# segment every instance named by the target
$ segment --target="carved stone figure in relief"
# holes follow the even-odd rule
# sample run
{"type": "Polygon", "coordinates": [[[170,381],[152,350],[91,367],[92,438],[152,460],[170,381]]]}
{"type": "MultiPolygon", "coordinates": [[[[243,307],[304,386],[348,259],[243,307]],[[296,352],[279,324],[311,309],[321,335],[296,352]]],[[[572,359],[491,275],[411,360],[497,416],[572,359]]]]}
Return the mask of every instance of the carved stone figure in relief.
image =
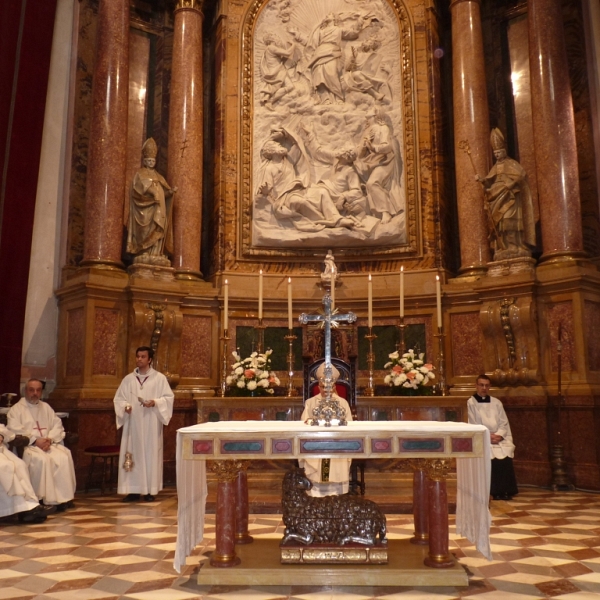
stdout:
{"type": "Polygon", "coordinates": [[[390,75],[381,70],[382,56],[377,52],[381,46],[381,41],[375,37],[370,37],[358,45],[354,44],[346,46],[350,49],[350,54],[347,58],[345,64],[345,72],[342,77],[343,82],[348,90],[369,94],[379,102],[391,102],[391,91],[386,79],[390,75]]]}
{"type": "Polygon", "coordinates": [[[526,172],[517,161],[507,156],[504,138],[500,130],[495,127],[491,133],[490,139],[496,162],[486,177],[475,176],[483,185],[490,232],[490,239],[495,261],[523,257],[531,257],[531,248],[535,246],[535,223],[532,199],[526,172]]]}
{"type": "Polygon", "coordinates": [[[363,136],[362,145],[355,163],[357,169],[366,184],[367,196],[371,213],[380,218],[382,224],[386,224],[397,214],[403,210],[400,200],[400,192],[399,185],[401,168],[399,150],[394,140],[383,109],[379,106],[375,111],[372,123],[367,126],[363,136]]]}
{"type": "Polygon", "coordinates": [[[135,256],[134,263],[144,263],[170,267],[170,262],[164,254],[172,252],[172,226],[171,219],[173,194],[177,191],[176,187],[172,188],[163,177],[154,169],[158,148],[153,138],[149,138],[142,147],[143,165],[135,174],[132,183],[128,227],[127,246],[126,251],[135,256]]]}
{"type": "Polygon", "coordinates": [[[273,130],[270,140],[264,144],[261,152],[262,158],[266,161],[257,188],[257,194],[267,199],[273,205],[273,212],[278,219],[289,219],[300,231],[318,231],[328,227],[354,227],[356,223],[355,219],[343,217],[328,194],[309,188],[307,161],[301,144],[292,133],[284,129],[273,130]]]}
{"type": "Polygon", "coordinates": [[[265,85],[260,94],[260,102],[270,109],[284,96],[294,91],[295,86],[292,80],[295,76],[295,65],[301,57],[301,51],[295,43],[291,42],[284,43],[276,34],[269,32],[262,38],[266,47],[260,65],[260,72],[265,85]]]}

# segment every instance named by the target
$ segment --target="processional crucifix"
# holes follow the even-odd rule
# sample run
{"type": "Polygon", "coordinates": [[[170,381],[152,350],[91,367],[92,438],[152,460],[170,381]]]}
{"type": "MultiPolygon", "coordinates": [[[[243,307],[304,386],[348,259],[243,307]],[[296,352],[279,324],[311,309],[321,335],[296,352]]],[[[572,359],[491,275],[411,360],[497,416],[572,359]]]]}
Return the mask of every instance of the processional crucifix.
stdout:
{"type": "MultiPolygon", "coordinates": [[[[341,314],[332,313],[331,306],[331,295],[326,292],[323,299],[323,304],[325,308],[324,315],[309,315],[302,313],[299,317],[300,323],[304,324],[321,322],[324,327],[325,365],[324,392],[321,399],[313,412],[314,417],[312,425],[323,425],[327,427],[334,425],[347,425],[345,410],[333,396],[334,383],[332,378],[333,373],[331,361],[331,326],[336,327],[339,322],[355,323],[357,319],[356,315],[352,312],[341,314]]],[[[332,285],[335,285],[335,280],[332,280],[332,285]]]]}

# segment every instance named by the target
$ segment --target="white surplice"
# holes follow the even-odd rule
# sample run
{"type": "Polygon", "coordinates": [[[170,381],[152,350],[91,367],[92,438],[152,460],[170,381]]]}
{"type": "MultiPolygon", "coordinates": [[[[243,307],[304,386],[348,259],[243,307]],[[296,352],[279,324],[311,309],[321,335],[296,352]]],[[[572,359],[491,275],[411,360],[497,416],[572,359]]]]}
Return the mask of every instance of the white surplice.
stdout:
{"type": "Polygon", "coordinates": [[[479,403],[474,397],[470,397],[467,402],[469,423],[483,425],[489,430],[491,434],[498,434],[504,438],[500,443],[490,445],[491,449],[492,458],[501,459],[508,457],[514,458],[515,445],[514,445],[509,422],[501,401],[494,397],[490,397],[490,403],[479,403]]]}
{"type": "MultiPolygon", "coordinates": [[[[306,475],[313,485],[307,494],[317,497],[321,497],[331,495],[340,495],[348,492],[349,486],[349,472],[351,463],[351,459],[338,458],[328,459],[330,462],[329,481],[325,482],[321,481],[322,475],[322,459],[310,458],[312,459],[299,459],[299,464],[300,468],[304,468],[306,475]]],[[[302,422],[313,417],[313,411],[316,407],[321,399],[321,394],[317,394],[307,400],[301,418],[302,422]]],[[[333,392],[333,398],[339,402],[342,408],[346,409],[346,421],[352,421],[352,416],[350,408],[347,401],[333,392]]]]}
{"type": "Polygon", "coordinates": [[[31,485],[27,465],[7,448],[6,444],[14,439],[15,435],[2,424],[0,424],[0,434],[5,439],[0,445],[0,518],[13,514],[34,509],[39,505],[37,497],[31,485]]]}
{"type": "Polygon", "coordinates": [[[125,377],[118,388],[114,400],[117,429],[123,426],[123,433],[121,442],[118,475],[118,494],[140,493],[156,495],[163,488],[163,426],[168,425],[173,413],[174,395],[164,375],[150,368],[144,376],[136,370],[125,377]],[[134,465],[131,471],[124,471],[123,466],[126,452],[132,452],[134,465]],[[143,407],[138,398],[155,401],[155,407],[143,407]],[[127,405],[132,407],[131,415],[124,412],[127,405]]]}
{"type": "Polygon", "coordinates": [[[38,498],[43,500],[45,504],[59,504],[67,502],[74,498],[76,484],[74,467],[71,453],[63,444],[65,433],[61,420],[47,403],[41,400],[36,404],[29,403],[25,398],[21,398],[19,402],[12,407],[7,415],[8,427],[14,434],[27,436],[31,444],[24,449],[23,459],[28,468],[32,486],[38,498]],[[48,438],[52,440],[52,447],[46,452],[33,445],[38,438],[48,438]]]}

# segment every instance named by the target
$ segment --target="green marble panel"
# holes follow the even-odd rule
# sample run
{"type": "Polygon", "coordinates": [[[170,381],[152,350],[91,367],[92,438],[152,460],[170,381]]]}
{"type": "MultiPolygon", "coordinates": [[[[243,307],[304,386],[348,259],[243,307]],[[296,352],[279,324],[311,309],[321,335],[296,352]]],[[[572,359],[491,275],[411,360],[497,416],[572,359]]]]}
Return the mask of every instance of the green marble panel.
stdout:
{"type": "MultiPolygon", "coordinates": [[[[384,365],[389,361],[389,354],[395,351],[399,342],[399,331],[397,326],[393,325],[386,325],[384,326],[373,326],[373,332],[377,337],[373,342],[373,349],[375,356],[375,361],[374,370],[380,370],[384,369],[384,365]]],[[[432,357],[428,357],[427,353],[425,324],[409,324],[404,328],[405,346],[406,348],[425,353],[425,356],[430,362],[432,357]]],[[[363,370],[368,370],[367,356],[369,349],[369,342],[365,337],[368,333],[368,327],[358,327],[358,342],[359,352],[358,369],[363,370]]]]}
{"type": "MultiPolygon", "coordinates": [[[[267,327],[264,332],[264,348],[273,350],[271,357],[271,368],[275,371],[288,371],[288,357],[289,345],[288,341],[284,339],[289,330],[285,327],[267,327]]],[[[246,326],[236,326],[236,338],[238,350],[242,358],[248,357],[256,348],[258,340],[258,332],[254,327],[246,326]]],[[[294,327],[293,332],[296,338],[293,343],[294,361],[294,371],[298,372],[302,370],[302,327],[294,327]]]]}

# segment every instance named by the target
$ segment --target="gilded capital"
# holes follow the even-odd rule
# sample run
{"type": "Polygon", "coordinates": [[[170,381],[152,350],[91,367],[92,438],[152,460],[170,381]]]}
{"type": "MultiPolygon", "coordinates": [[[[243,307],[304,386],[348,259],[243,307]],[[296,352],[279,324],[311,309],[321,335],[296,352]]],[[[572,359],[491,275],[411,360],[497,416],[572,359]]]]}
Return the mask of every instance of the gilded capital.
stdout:
{"type": "Polygon", "coordinates": [[[455,5],[468,2],[474,4],[481,5],[481,0],[450,0],[450,8],[452,9],[455,5]]]}
{"type": "Polygon", "coordinates": [[[203,4],[202,0],[177,0],[175,7],[175,13],[179,10],[186,9],[193,9],[197,10],[201,12],[203,7],[202,4],[203,4]]]}
{"type": "Polygon", "coordinates": [[[433,481],[444,481],[446,480],[451,467],[451,463],[450,460],[444,459],[436,459],[434,460],[427,460],[427,464],[425,466],[425,470],[429,479],[433,481]]]}
{"type": "Polygon", "coordinates": [[[212,472],[216,474],[219,482],[233,482],[237,478],[238,472],[244,468],[244,461],[227,460],[225,461],[209,461],[209,467],[212,472]]]}
{"type": "Polygon", "coordinates": [[[427,465],[428,461],[427,459],[417,458],[412,459],[407,459],[406,462],[409,467],[414,471],[426,470],[427,465]]]}

